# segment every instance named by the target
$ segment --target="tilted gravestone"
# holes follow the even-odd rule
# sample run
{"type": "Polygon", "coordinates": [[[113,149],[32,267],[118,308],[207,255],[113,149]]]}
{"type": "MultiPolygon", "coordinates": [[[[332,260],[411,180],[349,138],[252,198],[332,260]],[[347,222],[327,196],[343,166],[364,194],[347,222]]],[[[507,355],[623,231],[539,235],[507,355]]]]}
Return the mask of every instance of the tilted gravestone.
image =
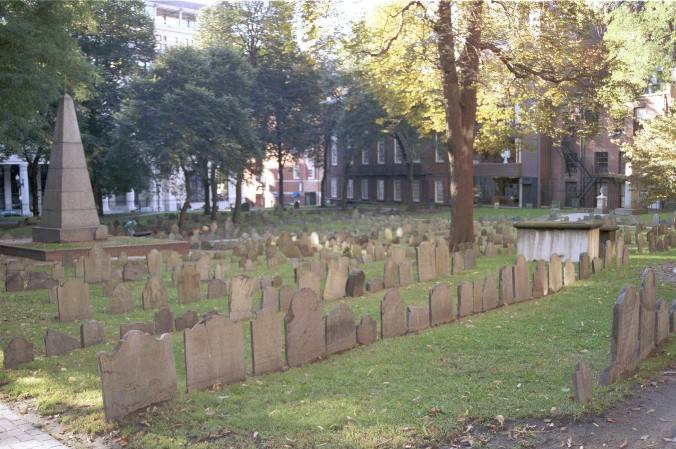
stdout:
{"type": "Polygon", "coordinates": [[[497,282],[494,274],[490,273],[485,277],[482,292],[483,290],[482,304],[483,310],[486,311],[491,310],[497,307],[499,303],[499,298],[498,293],[497,282]]]}
{"type": "Polygon", "coordinates": [[[655,344],[660,345],[669,337],[670,329],[670,315],[668,305],[665,299],[660,299],[657,303],[656,311],[655,326],[655,344]]]}
{"type": "Polygon", "coordinates": [[[545,296],[549,294],[549,279],[548,268],[547,263],[543,260],[537,260],[535,263],[535,269],[533,273],[533,285],[532,294],[533,298],[539,298],[545,296]]]}
{"type": "Polygon", "coordinates": [[[143,310],[150,310],[168,306],[168,291],[162,279],[158,276],[151,276],[147,282],[142,293],[143,310]]]}
{"type": "Polygon", "coordinates": [[[233,278],[231,282],[229,302],[229,311],[230,319],[234,321],[246,320],[252,318],[253,294],[258,288],[257,279],[241,275],[233,278]]]}
{"type": "Polygon", "coordinates": [[[563,269],[562,265],[561,258],[558,254],[553,254],[550,256],[549,269],[549,289],[551,293],[555,293],[559,291],[563,286],[563,269]]]}
{"type": "Polygon", "coordinates": [[[634,286],[625,285],[620,294],[613,308],[613,318],[611,338],[611,357],[610,366],[603,372],[599,381],[601,385],[608,385],[614,382],[617,378],[633,373],[637,366],[639,361],[639,311],[640,305],[638,295],[634,286]]]}
{"type": "Polygon", "coordinates": [[[323,358],[326,352],[325,329],[322,306],[317,296],[312,290],[302,289],[293,295],[285,319],[285,346],[287,363],[289,367],[294,367],[323,358]]]}
{"type": "Polygon", "coordinates": [[[397,289],[392,289],[387,291],[380,303],[381,325],[381,338],[388,338],[400,336],[405,334],[407,330],[406,321],[406,309],[397,289]]]}
{"type": "Polygon", "coordinates": [[[158,339],[153,336],[139,332],[129,332],[110,353],[100,352],[97,356],[102,389],[105,416],[108,421],[120,419],[133,412],[153,404],[173,399],[177,396],[176,368],[171,334],[165,334],[158,339]]]}
{"type": "Polygon", "coordinates": [[[228,318],[218,314],[214,314],[199,322],[191,328],[184,330],[186,377],[186,392],[208,389],[216,385],[227,385],[245,380],[246,375],[244,351],[244,341],[242,325],[232,321],[228,318]]]}
{"type": "Polygon", "coordinates": [[[591,268],[590,263],[591,265],[590,259],[588,253],[585,252],[580,254],[579,259],[579,279],[583,280],[589,278],[591,274],[591,268]]]}
{"type": "Polygon", "coordinates": [[[576,272],[574,263],[569,260],[564,263],[563,269],[563,285],[568,286],[572,285],[576,279],[576,272]]]}
{"type": "Polygon", "coordinates": [[[517,255],[513,269],[513,275],[514,297],[515,301],[518,302],[524,301],[532,298],[532,290],[529,279],[530,277],[529,268],[526,260],[523,255],[517,255]]]}
{"type": "Polygon", "coordinates": [[[109,303],[109,312],[112,314],[126,314],[132,312],[134,307],[134,301],[130,292],[124,284],[118,284],[113,291],[109,303]]]}
{"type": "Polygon", "coordinates": [[[44,335],[45,353],[47,357],[66,355],[73,350],[81,348],[81,343],[78,339],[57,331],[48,328],[44,335]]]}
{"type": "Polygon", "coordinates": [[[514,301],[514,294],[513,283],[512,266],[508,266],[500,268],[499,273],[499,300],[500,304],[505,305],[512,304],[514,301]]]}
{"type": "Polygon", "coordinates": [[[589,401],[591,397],[592,387],[592,376],[591,371],[588,366],[584,361],[578,361],[576,367],[575,371],[572,376],[573,389],[575,401],[579,403],[585,403],[589,401]]]}
{"type": "Polygon", "coordinates": [[[187,310],[184,314],[180,316],[175,318],[174,323],[175,330],[179,332],[192,327],[198,322],[198,317],[196,312],[191,310],[187,310]]]}
{"type": "Polygon", "coordinates": [[[34,360],[34,348],[32,343],[21,336],[17,336],[12,338],[4,349],[3,351],[4,357],[4,369],[12,369],[22,364],[30,362],[34,360]]]}
{"type": "Polygon", "coordinates": [[[407,331],[411,333],[416,333],[421,331],[430,327],[430,315],[428,306],[413,306],[411,305],[407,307],[407,331]]]}
{"type": "Polygon", "coordinates": [[[417,258],[418,274],[420,282],[427,282],[433,280],[437,277],[436,268],[435,246],[433,242],[426,241],[428,242],[421,242],[417,248],[417,258]]]}
{"type": "Polygon", "coordinates": [[[200,283],[200,277],[194,266],[186,265],[178,270],[176,281],[179,304],[188,304],[201,300],[200,283]]]}
{"type": "Polygon", "coordinates": [[[448,242],[444,239],[441,239],[436,242],[435,250],[436,270],[436,277],[444,277],[449,275],[450,271],[450,255],[448,242]]]}
{"type": "Polygon", "coordinates": [[[102,322],[94,320],[90,320],[80,325],[80,344],[82,348],[104,343],[105,343],[105,328],[102,322]]]}
{"type": "Polygon", "coordinates": [[[399,279],[398,264],[392,257],[386,259],[384,265],[383,279],[382,282],[384,288],[394,288],[399,286],[399,279]]]}
{"type": "Polygon", "coordinates": [[[473,283],[470,281],[462,281],[458,286],[457,290],[458,306],[458,317],[460,318],[468,316],[473,313],[474,303],[473,283]]]}
{"type": "Polygon", "coordinates": [[[431,326],[435,326],[453,321],[456,315],[456,311],[454,306],[451,285],[447,283],[441,283],[434,286],[429,293],[428,306],[430,317],[429,321],[431,326]]]}
{"type": "Polygon", "coordinates": [[[326,325],[325,335],[326,339],[326,353],[327,355],[345,351],[351,349],[357,345],[356,328],[354,315],[350,307],[345,304],[339,304],[331,310],[325,319],[326,325]]]}
{"type": "Polygon", "coordinates": [[[154,334],[160,335],[164,333],[169,333],[173,332],[174,328],[174,319],[173,315],[168,307],[164,307],[155,313],[153,322],[154,326],[154,334]]]}
{"type": "Polygon", "coordinates": [[[91,310],[89,290],[89,285],[78,279],[69,279],[57,288],[57,297],[58,315],[60,321],[72,321],[89,319],[91,315],[91,310]]]}
{"type": "Polygon", "coordinates": [[[363,345],[368,345],[376,341],[377,337],[377,324],[375,320],[369,315],[364,315],[361,319],[356,331],[358,344],[363,345]]]}
{"type": "Polygon", "coordinates": [[[276,309],[270,308],[265,308],[257,312],[255,318],[250,323],[250,331],[253,371],[254,376],[281,370],[283,366],[282,349],[282,323],[280,314],[276,309]]]}
{"type": "Polygon", "coordinates": [[[642,280],[639,289],[639,360],[642,360],[650,355],[655,350],[655,330],[656,304],[657,300],[656,295],[656,285],[655,274],[652,269],[646,268],[642,275],[642,280]]]}

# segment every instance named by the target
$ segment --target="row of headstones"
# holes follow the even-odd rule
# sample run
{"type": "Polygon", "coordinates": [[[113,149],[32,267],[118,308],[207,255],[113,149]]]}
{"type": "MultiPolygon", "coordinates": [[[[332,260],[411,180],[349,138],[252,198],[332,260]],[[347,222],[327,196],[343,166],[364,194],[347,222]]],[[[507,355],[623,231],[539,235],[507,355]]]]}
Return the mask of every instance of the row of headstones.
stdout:
{"type": "MultiPolygon", "coordinates": [[[[651,268],[645,268],[638,291],[635,286],[628,284],[623,287],[613,307],[610,365],[599,376],[599,385],[608,385],[622,378],[632,375],[637,369],[641,361],[653,354],[658,346],[664,343],[671,333],[676,332],[676,300],[672,301],[671,309],[665,299],[657,299],[655,271],[651,268]]],[[[577,365],[572,377],[574,396],[577,401],[583,403],[588,401],[592,394],[592,374],[587,364],[581,360],[577,365]]]]}

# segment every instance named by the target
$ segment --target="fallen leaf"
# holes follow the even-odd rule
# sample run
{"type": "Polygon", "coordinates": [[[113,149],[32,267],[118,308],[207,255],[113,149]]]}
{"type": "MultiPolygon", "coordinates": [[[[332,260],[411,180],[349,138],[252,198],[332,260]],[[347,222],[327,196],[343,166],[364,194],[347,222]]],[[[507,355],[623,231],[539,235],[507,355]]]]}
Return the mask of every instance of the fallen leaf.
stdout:
{"type": "Polygon", "coordinates": [[[620,444],[619,449],[624,449],[628,447],[628,441],[626,438],[621,445],[620,444]]]}

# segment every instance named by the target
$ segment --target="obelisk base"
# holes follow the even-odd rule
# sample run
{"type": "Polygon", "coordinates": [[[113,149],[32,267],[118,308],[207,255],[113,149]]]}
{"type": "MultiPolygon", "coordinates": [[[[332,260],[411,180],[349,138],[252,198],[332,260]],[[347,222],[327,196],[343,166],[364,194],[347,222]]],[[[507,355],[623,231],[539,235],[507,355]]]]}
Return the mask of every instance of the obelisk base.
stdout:
{"type": "Polygon", "coordinates": [[[34,242],[51,243],[76,242],[99,240],[104,240],[108,237],[107,227],[103,224],[96,227],[74,228],[50,228],[37,226],[32,228],[32,236],[34,242]]]}

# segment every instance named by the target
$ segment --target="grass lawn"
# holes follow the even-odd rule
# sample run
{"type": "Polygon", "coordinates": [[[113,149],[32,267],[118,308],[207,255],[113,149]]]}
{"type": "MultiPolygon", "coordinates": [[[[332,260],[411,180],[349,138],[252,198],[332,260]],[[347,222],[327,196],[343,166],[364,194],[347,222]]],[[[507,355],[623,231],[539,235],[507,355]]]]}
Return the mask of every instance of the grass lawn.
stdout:
{"type": "MultiPolygon", "coordinates": [[[[173,335],[180,394],[177,400],[152,408],[122,422],[119,426],[130,447],[150,449],[187,447],[199,449],[266,447],[318,448],[399,447],[409,442],[415,446],[446,438],[470,422],[484,422],[500,414],[507,418],[581,414],[602,409],[628,391],[630,380],[595,390],[593,402],[585,408],[571,401],[571,374],[578,359],[587,360],[596,377],[609,361],[612,306],[624,282],[638,284],[643,266],[676,260],[676,249],[666,253],[633,255],[630,266],[604,272],[548,297],[491,311],[414,335],[382,341],[306,366],[255,378],[216,391],[185,394],[183,339],[179,332],[173,335]]],[[[97,434],[117,428],[104,422],[96,356],[97,351],[113,349],[120,323],[151,320],[154,313],[140,309],[142,282],[129,284],[137,301],[135,312],[127,316],[111,316],[106,312],[107,304],[99,286],[92,286],[93,319],[105,321],[109,344],[80,350],[59,358],[40,357],[20,369],[0,372],[1,392],[12,398],[35,398],[41,414],[56,415],[72,430],[97,434]]],[[[0,294],[0,344],[4,347],[13,335],[23,335],[35,344],[37,353],[44,353],[42,337],[47,326],[77,336],[79,325],[55,322],[56,306],[48,303],[46,291],[0,294]]],[[[476,269],[444,279],[456,285],[460,280],[481,277],[513,261],[513,256],[478,257],[476,269]]],[[[177,305],[176,289],[169,288],[171,308],[175,316],[189,309],[202,313],[210,310],[227,311],[227,302],[221,299],[205,300],[187,306],[177,305]]],[[[384,293],[380,293],[343,301],[353,308],[357,319],[366,312],[378,320],[379,302],[384,293]]],[[[400,289],[406,304],[423,304],[433,283],[421,283],[400,289]]],[[[259,261],[249,275],[280,275],[290,284],[293,276],[290,264],[269,271],[259,261]]],[[[662,355],[645,363],[646,372],[675,358],[676,340],[666,344],[662,355]]],[[[367,277],[382,276],[383,262],[374,262],[365,267],[367,277]]],[[[658,296],[676,299],[676,287],[658,284],[658,296]]],[[[243,325],[247,344],[249,326],[243,325]]]]}

